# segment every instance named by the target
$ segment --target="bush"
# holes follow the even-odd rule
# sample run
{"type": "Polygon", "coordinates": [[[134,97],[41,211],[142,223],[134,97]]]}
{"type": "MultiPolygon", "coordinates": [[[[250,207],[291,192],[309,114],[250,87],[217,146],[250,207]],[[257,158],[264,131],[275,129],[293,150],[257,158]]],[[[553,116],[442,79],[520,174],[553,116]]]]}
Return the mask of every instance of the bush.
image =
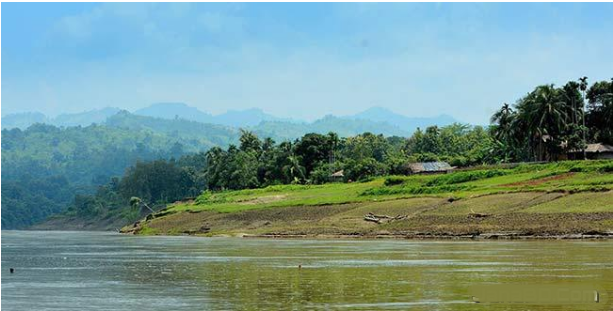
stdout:
{"type": "Polygon", "coordinates": [[[430,181],[426,183],[427,186],[431,186],[448,185],[461,183],[483,179],[495,177],[500,176],[507,174],[507,172],[502,170],[484,170],[482,171],[477,171],[457,172],[445,175],[441,175],[430,181]]]}
{"type": "Polygon", "coordinates": [[[607,164],[609,165],[605,165],[601,167],[600,167],[598,171],[600,172],[607,173],[613,172],[613,164],[607,164]]]}
{"type": "Polygon", "coordinates": [[[398,185],[402,184],[406,182],[407,178],[403,176],[390,176],[385,179],[384,184],[386,186],[391,186],[398,185]]]}
{"type": "Polygon", "coordinates": [[[569,172],[584,172],[587,170],[584,167],[576,166],[577,167],[573,167],[569,169],[569,172]]]}
{"type": "Polygon", "coordinates": [[[469,190],[474,188],[474,186],[462,185],[442,185],[444,186],[426,187],[428,186],[405,187],[379,187],[366,190],[359,195],[382,195],[405,194],[417,195],[422,194],[434,194],[454,192],[460,191],[469,190]]]}

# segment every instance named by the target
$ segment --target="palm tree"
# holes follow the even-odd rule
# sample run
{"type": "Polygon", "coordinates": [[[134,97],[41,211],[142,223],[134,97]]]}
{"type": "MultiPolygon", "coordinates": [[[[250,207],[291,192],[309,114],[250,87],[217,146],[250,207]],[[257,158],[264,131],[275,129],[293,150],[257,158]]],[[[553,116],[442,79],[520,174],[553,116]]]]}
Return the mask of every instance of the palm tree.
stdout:
{"type": "MultiPolygon", "coordinates": [[[[587,159],[585,147],[586,146],[585,115],[585,110],[582,106],[581,112],[582,111],[583,134],[583,154],[584,160],[587,159]]],[[[580,84],[580,90],[581,90],[584,103],[585,103],[585,93],[587,89],[588,85],[588,77],[584,76],[584,77],[579,78],[580,84]]]]}
{"type": "MultiPolygon", "coordinates": [[[[552,85],[544,85],[538,87],[521,101],[518,105],[519,117],[525,122],[528,132],[532,140],[532,145],[538,147],[538,153],[534,155],[540,160],[544,160],[544,154],[542,146],[543,142],[555,141],[566,125],[568,116],[565,110],[566,104],[561,98],[559,90],[552,85]]],[[[555,149],[556,145],[549,144],[550,149],[555,149]]]]}
{"type": "Polygon", "coordinates": [[[131,207],[139,211],[140,212],[141,207],[145,207],[152,213],[156,212],[144,202],[141,198],[133,196],[130,200],[129,203],[131,207]]]}
{"type": "Polygon", "coordinates": [[[510,126],[513,120],[514,116],[514,112],[508,103],[504,103],[500,110],[496,111],[492,116],[490,120],[491,124],[497,124],[498,126],[497,134],[501,136],[497,137],[502,140],[502,139],[507,138],[510,130],[510,126]]]}
{"type": "Polygon", "coordinates": [[[491,123],[496,125],[493,129],[494,136],[503,151],[505,158],[515,158],[515,146],[517,146],[514,128],[515,119],[515,113],[508,103],[504,103],[500,109],[494,113],[490,120],[491,123]]]}
{"type": "Polygon", "coordinates": [[[287,164],[283,167],[283,171],[287,179],[291,182],[297,182],[305,179],[305,171],[304,167],[300,165],[300,158],[293,154],[287,157],[287,164]]]}

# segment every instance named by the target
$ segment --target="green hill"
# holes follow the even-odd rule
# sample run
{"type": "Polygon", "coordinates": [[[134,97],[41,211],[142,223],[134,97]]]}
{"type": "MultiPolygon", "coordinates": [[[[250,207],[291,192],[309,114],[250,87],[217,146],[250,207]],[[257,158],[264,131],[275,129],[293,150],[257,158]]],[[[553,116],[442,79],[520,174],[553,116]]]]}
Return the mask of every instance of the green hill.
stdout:
{"type": "Polygon", "coordinates": [[[163,158],[177,158],[185,154],[205,150],[217,144],[226,144],[233,139],[233,132],[213,126],[186,124],[186,129],[165,127],[166,132],[159,130],[154,131],[147,128],[154,120],[140,123],[132,117],[121,118],[121,113],[115,120],[114,126],[102,125],[60,128],[51,125],[37,124],[31,126],[26,130],[15,129],[2,131],[2,229],[22,228],[43,220],[48,216],[64,211],[73,200],[75,195],[92,193],[101,185],[107,184],[112,177],[122,176],[125,170],[139,161],[147,161],[163,158]],[[184,134],[191,130],[196,131],[202,130],[201,137],[184,134]],[[125,121],[131,125],[126,127],[119,121],[125,121]],[[177,135],[173,131],[184,131],[177,135]],[[206,138],[207,132],[211,138],[206,138]]]}

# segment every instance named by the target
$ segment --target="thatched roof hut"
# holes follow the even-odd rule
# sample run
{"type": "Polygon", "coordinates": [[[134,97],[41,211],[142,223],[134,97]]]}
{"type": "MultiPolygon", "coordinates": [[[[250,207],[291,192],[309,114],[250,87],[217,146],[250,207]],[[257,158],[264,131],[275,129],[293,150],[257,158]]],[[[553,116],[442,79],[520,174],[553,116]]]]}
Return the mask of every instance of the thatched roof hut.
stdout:
{"type": "Polygon", "coordinates": [[[334,172],[334,173],[330,175],[330,177],[335,178],[340,178],[344,177],[344,170],[340,170],[336,172],[334,172]]]}
{"type": "MultiPolygon", "coordinates": [[[[601,143],[594,143],[592,144],[588,144],[585,149],[585,152],[588,158],[593,159],[613,159],[613,146],[601,143]]],[[[575,149],[577,150],[572,150],[568,152],[569,154],[569,158],[573,158],[577,159],[582,157],[583,151],[582,149],[575,149]]]]}

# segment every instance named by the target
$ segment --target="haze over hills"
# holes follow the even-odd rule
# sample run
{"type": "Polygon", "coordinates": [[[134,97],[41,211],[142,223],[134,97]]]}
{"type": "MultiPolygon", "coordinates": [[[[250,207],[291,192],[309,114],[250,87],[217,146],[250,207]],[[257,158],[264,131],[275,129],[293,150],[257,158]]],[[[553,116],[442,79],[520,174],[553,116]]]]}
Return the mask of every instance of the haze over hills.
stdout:
{"type": "Polygon", "coordinates": [[[445,126],[457,122],[453,117],[443,114],[433,117],[408,117],[394,112],[388,109],[381,107],[372,107],[362,112],[345,117],[358,120],[366,120],[389,123],[390,124],[398,127],[406,131],[412,132],[417,128],[423,129],[432,125],[445,126]]]}
{"type": "Polygon", "coordinates": [[[266,121],[262,122],[257,126],[252,128],[255,133],[261,137],[272,137],[278,140],[290,140],[301,136],[307,133],[312,132],[323,134],[330,132],[335,132],[341,137],[353,136],[361,133],[368,132],[376,134],[383,134],[387,136],[409,136],[411,132],[385,122],[381,122],[363,119],[354,119],[337,117],[332,115],[328,115],[311,123],[304,122],[298,123],[294,122],[272,121],[266,121]]]}
{"type": "Polygon", "coordinates": [[[78,113],[67,113],[61,114],[54,118],[51,118],[39,112],[30,112],[11,114],[2,117],[2,128],[7,129],[16,128],[25,129],[33,124],[38,123],[50,124],[51,125],[68,127],[73,126],[87,126],[95,123],[100,124],[106,121],[107,118],[119,112],[120,108],[110,107],[105,107],[105,108],[86,111],[78,113]]]}
{"type": "Polygon", "coordinates": [[[114,115],[120,111],[120,108],[110,107],[105,107],[105,108],[78,113],[68,114],[61,114],[56,117],[52,119],[51,124],[55,125],[64,126],[86,126],[95,123],[100,124],[106,121],[110,117],[114,115]]]}
{"type": "MultiPolygon", "coordinates": [[[[126,111],[121,112],[118,108],[107,108],[71,114],[62,114],[54,118],[49,118],[40,113],[28,113],[12,114],[2,117],[2,128],[19,128],[24,129],[35,123],[44,123],[59,126],[86,126],[94,123],[128,127],[127,116],[137,124],[148,123],[156,125],[148,129],[155,131],[159,130],[165,133],[170,123],[156,121],[152,119],[169,120],[176,120],[180,122],[190,121],[202,124],[220,125],[234,128],[235,132],[239,128],[249,129],[264,137],[269,136],[279,140],[293,139],[309,132],[326,133],[332,131],[342,136],[349,136],[365,132],[369,132],[391,136],[408,136],[418,128],[424,128],[431,125],[443,126],[456,122],[452,117],[445,115],[433,117],[408,117],[381,107],[374,107],[357,114],[341,117],[328,115],[312,122],[281,118],[274,116],[256,108],[241,110],[231,110],[218,115],[213,115],[183,103],[157,103],[130,113],[126,111]],[[123,113],[122,122],[117,122],[115,116],[119,113],[123,113]],[[136,116],[148,117],[152,120],[140,119],[136,116]]],[[[189,123],[195,127],[202,126],[189,123]]],[[[199,132],[204,136],[207,132],[199,132]]],[[[189,131],[182,133],[187,135],[189,131]]],[[[181,127],[177,122],[176,126],[181,127]]]]}
{"type": "Polygon", "coordinates": [[[214,118],[211,114],[203,112],[197,108],[189,106],[184,103],[157,103],[134,111],[134,114],[139,115],[152,117],[166,119],[182,119],[206,123],[214,123],[214,118]]]}

